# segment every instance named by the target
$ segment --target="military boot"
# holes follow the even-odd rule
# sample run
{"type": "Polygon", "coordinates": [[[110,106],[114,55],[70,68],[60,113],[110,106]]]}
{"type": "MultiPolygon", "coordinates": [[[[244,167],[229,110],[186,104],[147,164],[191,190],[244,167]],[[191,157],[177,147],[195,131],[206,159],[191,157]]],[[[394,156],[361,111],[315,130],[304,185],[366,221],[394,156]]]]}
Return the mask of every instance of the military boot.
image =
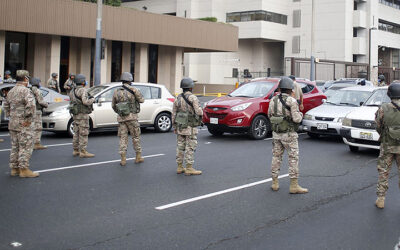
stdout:
{"type": "Polygon", "coordinates": [[[19,176],[20,172],[20,169],[18,168],[12,168],[11,170],[11,174],[10,175],[14,177],[15,176],[19,176]]]}
{"type": "Polygon", "coordinates": [[[136,152],[136,156],[135,161],[136,164],[144,162],[144,158],[142,157],[141,156],[141,152],[136,152]]]}
{"type": "Polygon", "coordinates": [[[279,189],[279,185],[278,178],[272,178],[272,182],[271,189],[274,191],[278,191],[279,189]]]}
{"type": "Polygon", "coordinates": [[[41,143],[36,143],[35,142],[34,147],[33,149],[36,150],[40,150],[47,149],[47,147],[42,145],[41,143]]]}
{"type": "Polygon", "coordinates": [[[126,152],[122,153],[121,154],[121,160],[120,164],[121,166],[125,166],[126,164],[126,152]]]}
{"type": "Polygon", "coordinates": [[[21,168],[20,171],[19,177],[24,178],[29,178],[38,177],[39,175],[40,174],[32,171],[28,168],[21,168]]]}
{"type": "Polygon", "coordinates": [[[91,158],[95,156],[95,155],[88,152],[86,151],[88,150],[83,149],[85,150],[81,150],[79,156],[81,158],[91,158]]]}
{"type": "Polygon", "coordinates": [[[202,171],[194,169],[192,165],[193,164],[188,164],[186,165],[185,174],[186,176],[195,175],[201,175],[202,173],[202,171]]]}
{"type": "Polygon", "coordinates": [[[180,174],[185,173],[185,168],[184,168],[182,163],[178,163],[177,172],[177,174],[180,174]]]}
{"type": "Polygon", "coordinates": [[[385,197],[383,196],[378,196],[378,197],[375,203],[377,207],[378,208],[383,209],[384,207],[385,197]]]}
{"type": "Polygon", "coordinates": [[[292,179],[290,179],[290,193],[293,194],[301,194],[308,193],[308,189],[300,187],[298,183],[298,179],[296,178],[292,179]]]}
{"type": "Polygon", "coordinates": [[[74,149],[73,152],[73,156],[79,156],[80,154],[79,150],[78,149],[74,149]]]}

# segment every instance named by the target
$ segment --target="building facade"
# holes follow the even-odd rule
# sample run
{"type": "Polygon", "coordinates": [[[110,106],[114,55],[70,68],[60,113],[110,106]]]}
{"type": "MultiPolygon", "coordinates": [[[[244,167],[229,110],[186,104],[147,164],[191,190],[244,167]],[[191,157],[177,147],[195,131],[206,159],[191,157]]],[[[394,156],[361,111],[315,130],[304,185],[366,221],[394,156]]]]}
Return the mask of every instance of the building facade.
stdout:
{"type": "MultiPolygon", "coordinates": [[[[120,7],[103,6],[102,37],[101,83],[118,81],[121,73],[126,71],[133,73],[135,82],[148,82],[165,84],[172,93],[179,92],[179,83],[183,75],[183,56],[185,52],[228,52],[236,51],[238,47],[238,31],[236,27],[225,24],[218,24],[151,13],[120,7]]],[[[17,69],[28,69],[33,76],[41,78],[42,82],[46,82],[52,73],[59,73],[62,85],[67,78],[69,73],[80,73],[86,75],[87,79],[93,83],[97,8],[96,4],[70,0],[1,0],[0,5],[0,74],[3,75],[5,70],[10,70],[14,76],[17,69]]]]}
{"type": "MultiPolygon", "coordinates": [[[[390,79],[399,79],[400,23],[400,0],[245,0],[144,0],[138,1],[124,0],[124,6],[131,7],[156,13],[172,15],[195,19],[207,17],[216,17],[219,22],[229,23],[239,28],[239,51],[234,53],[225,53],[185,54],[185,73],[195,77],[199,82],[226,84],[236,81],[237,74],[250,73],[254,77],[268,75],[279,75],[291,73],[290,66],[284,58],[310,58],[313,54],[317,59],[342,62],[365,64],[360,70],[365,70],[373,81],[377,78],[378,72],[383,73],[390,79]]],[[[328,65],[320,64],[315,76],[316,80],[326,80],[346,76],[346,67],[333,68],[328,65]]],[[[299,77],[310,77],[310,66],[305,65],[296,71],[299,77]]]]}

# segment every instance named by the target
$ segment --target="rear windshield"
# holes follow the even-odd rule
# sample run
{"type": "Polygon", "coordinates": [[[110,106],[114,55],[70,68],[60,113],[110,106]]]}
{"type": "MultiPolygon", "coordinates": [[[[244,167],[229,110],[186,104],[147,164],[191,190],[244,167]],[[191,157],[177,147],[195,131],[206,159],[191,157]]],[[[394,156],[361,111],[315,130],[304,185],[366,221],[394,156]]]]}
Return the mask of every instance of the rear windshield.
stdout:
{"type": "Polygon", "coordinates": [[[369,99],[365,102],[364,106],[380,106],[384,103],[389,103],[390,101],[390,99],[387,94],[387,89],[379,89],[374,92],[369,99]]]}
{"type": "Polygon", "coordinates": [[[271,82],[251,82],[241,86],[241,87],[235,90],[227,96],[238,97],[244,97],[253,98],[266,96],[276,84],[277,83],[271,82]]]}

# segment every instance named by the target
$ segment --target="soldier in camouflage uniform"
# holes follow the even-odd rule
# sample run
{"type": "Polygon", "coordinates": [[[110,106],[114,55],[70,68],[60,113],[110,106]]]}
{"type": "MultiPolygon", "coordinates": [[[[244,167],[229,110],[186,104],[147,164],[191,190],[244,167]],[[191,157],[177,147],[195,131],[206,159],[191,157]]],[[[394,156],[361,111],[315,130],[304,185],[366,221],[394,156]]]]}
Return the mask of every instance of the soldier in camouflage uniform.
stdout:
{"type": "Polygon", "coordinates": [[[299,104],[293,96],[294,85],[292,80],[287,77],[282,77],[278,86],[280,94],[275,96],[271,99],[268,111],[268,116],[270,120],[273,132],[273,155],[271,167],[273,182],[271,188],[275,191],[279,191],[279,186],[278,177],[282,161],[282,159],[285,149],[288,151],[289,167],[290,187],[289,192],[293,194],[300,194],[307,193],[308,189],[303,188],[298,185],[298,178],[299,174],[298,167],[299,156],[298,137],[297,131],[298,125],[302,120],[303,115],[299,110],[299,104]]]}
{"type": "Polygon", "coordinates": [[[34,150],[39,150],[48,148],[45,146],[41,145],[42,125],[42,109],[48,107],[48,103],[43,100],[43,97],[39,89],[40,89],[41,85],[40,86],[41,80],[38,78],[34,77],[30,79],[31,89],[32,92],[35,98],[36,104],[36,113],[34,121],[34,150]]]}
{"type": "Polygon", "coordinates": [[[381,74],[381,75],[378,76],[378,86],[380,87],[387,86],[385,80],[385,76],[381,74]]]}
{"type": "Polygon", "coordinates": [[[174,101],[172,117],[172,124],[174,129],[174,133],[177,134],[177,140],[176,161],[178,166],[177,169],[177,174],[185,173],[185,175],[199,175],[203,172],[193,168],[194,160],[194,155],[197,145],[197,137],[198,131],[197,126],[200,125],[203,112],[198,99],[191,91],[194,86],[194,81],[190,78],[183,78],[179,86],[183,89],[183,93],[179,95],[175,101],[174,101]],[[186,164],[186,168],[184,168],[183,163],[184,159],[186,164]]]}
{"type": "Polygon", "coordinates": [[[61,93],[59,84],[57,79],[58,75],[57,73],[53,73],[52,72],[51,77],[47,82],[47,87],[54,90],[55,91],[59,93],[61,93]]]}
{"type": "Polygon", "coordinates": [[[377,110],[375,119],[376,123],[376,129],[380,136],[380,154],[378,160],[377,168],[379,176],[377,186],[377,195],[376,206],[379,208],[384,208],[385,195],[388,189],[388,183],[389,173],[394,159],[396,161],[399,173],[399,189],[400,187],[400,83],[392,83],[388,89],[388,95],[391,99],[391,103],[385,103],[377,110]]]}
{"type": "Polygon", "coordinates": [[[72,114],[74,125],[73,129],[74,133],[73,138],[73,156],[78,156],[82,158],[90,158],[96,155],[89,153],[86,149],[88,144],[89,126],[89,115],[92,111],[92,105],[94,101],[94,97],[88,95],[87,89],[84,87],[86,83],[86,79],[84,75],[78,74],[75,79],[76,88],[72,89],[70,93],[70,113],[72,114]]]}
{"type": "Polygon", "coordinates": [[[15,87],[11,89],[7,95],[4,107],[6,114],[6,116],[10,118],[8,127],[11,139],[11,147],[10,160],[11,176],[30,177],[36,177],[40,174],[31,171],[29,168],[29,161],[31,157],[33,149],[33,129],[35,113],[35,100],[33,95],[27,87],[29,82],[29,72],[25,70],[17,70],[17,83],[15,87]]]}
{"type": "Polygon", "coordinates": [[[74,84],[75,74],[71,73],[70,72],[69,77],[64,84],[64,86],[63,86],[67,93],[68,96],[72,88],[74,88],[74,84]]]}
{"type": "Polygon", "coordinates": [[[3,84],[10,83],[14,83],[14,80],[11,76],[11,72],[8,70],[7,70],[3,73],[5,74],[4,77],[3,84]]]}
{"type": "Polygon", "coordinates": [[[112,107],[114,111],[118,114],[117,120],[119,124],[118,135],[120,138],[119,148],[119,152],[121,156],[121,160],[120,165],[125,167],[126,163],[126,155],[128,144],[128,133],[130,133],[132,137],[134,149],[136,153],[135,163],[140,163],[144,162],[144,158],[141,156],[142,150],[140,142],[140,126],[138,120],[138,114],[140,110],[140,103],[144,103],[144,98],[139,90],[132,86],[130,86],[133,79],[132,73],[127,72],[123,72],[120,79],[122,82],[123,86],[114,92],[112,100],[112,107]]]}

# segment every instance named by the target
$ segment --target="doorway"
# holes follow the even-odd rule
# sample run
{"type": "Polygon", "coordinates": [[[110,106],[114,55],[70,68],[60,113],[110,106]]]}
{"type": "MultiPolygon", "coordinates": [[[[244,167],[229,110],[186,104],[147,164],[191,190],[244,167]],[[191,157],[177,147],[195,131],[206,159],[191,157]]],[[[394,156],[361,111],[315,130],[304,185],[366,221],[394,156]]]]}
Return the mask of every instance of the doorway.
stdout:
{"type": "Polygon", "coordinates": [[[118,41],[113,41],[112,44],[112,56],[111,75],[111,81],[114,82],[119,81],[121,75],[122,69],[122,42],[118,41]]]}
{"type": "Polygon", "coordinates": [[[17,70],[26,69],[27,41],[27,33],[11,32],[6,32],[5,47],[5,62],[4,66],[5,66],[4,70],[10,70],[13,78],[15,79],[16,73],[17,70]]]}

